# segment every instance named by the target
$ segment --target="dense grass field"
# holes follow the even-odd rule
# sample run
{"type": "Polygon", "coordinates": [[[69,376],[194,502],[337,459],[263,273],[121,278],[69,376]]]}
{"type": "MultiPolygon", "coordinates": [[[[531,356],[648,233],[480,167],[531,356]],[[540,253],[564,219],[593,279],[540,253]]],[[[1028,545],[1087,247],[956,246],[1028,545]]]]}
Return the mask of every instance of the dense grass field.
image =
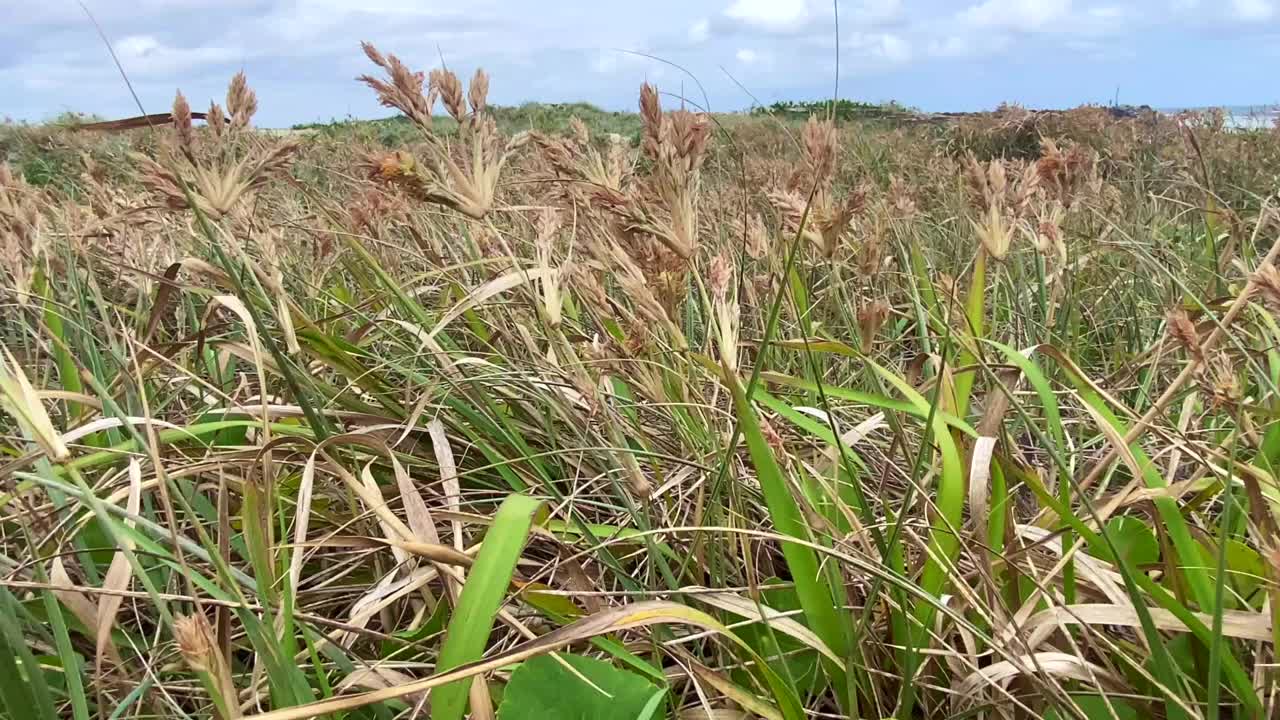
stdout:
{"type": "Polygon", "coordinates": [[[404,118],[265,133],[251,128],[258,100],[240,75],[203,124],[179,95],[169,122],[118,134],[58,125],[0,127],[0,400],[0,705],[6,718],[619,718],[1264,718],[1280,713],[1275,652],[1280,572],[1280,232],[1274,200],[1280,176],[1280,132],[1230,130],[1219,115],[1121,116],[1101,107],[1037,114],[1010,107],[986,115],[926,123],[908,112],[709,115],[645,85],[635,115],[578,106],[486,107],[488,78],[416,73],[369,46],[370,90],[404,118]]]}

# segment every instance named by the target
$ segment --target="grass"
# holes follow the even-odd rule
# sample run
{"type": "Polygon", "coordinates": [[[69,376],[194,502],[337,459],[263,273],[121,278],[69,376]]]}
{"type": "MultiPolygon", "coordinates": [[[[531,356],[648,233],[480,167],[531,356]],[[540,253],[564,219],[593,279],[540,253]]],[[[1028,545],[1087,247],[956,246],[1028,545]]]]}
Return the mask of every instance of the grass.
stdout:
{"type": "Polygon", "coordinates": [[[238,76],[215,125],[194,127],[181,97],[171,126],[102,137],[56,125],[0,128],[0,248],[4,262],[0,437],[0,713],[11,718],[527,718],[558,702],[567,717],[951,717],[1274,717],[1280,445],[1280,278],[1275,200],[1280,134],[1228,129],[1216,115],[1117,117],[1099,108],[1032,114],[1013,108],[936,123],[897,122],[852,103],[831,122],[821,106],[788,106],[785,113],[711,116],[664,108],[661,94],[645,86],[637,113],[606,113],[584,105],[489,108],[486,76],[421,75],[366,45],[378,75],[362,79],[401,119],[266,133],[251,128],[258,99],[238,76]]]}

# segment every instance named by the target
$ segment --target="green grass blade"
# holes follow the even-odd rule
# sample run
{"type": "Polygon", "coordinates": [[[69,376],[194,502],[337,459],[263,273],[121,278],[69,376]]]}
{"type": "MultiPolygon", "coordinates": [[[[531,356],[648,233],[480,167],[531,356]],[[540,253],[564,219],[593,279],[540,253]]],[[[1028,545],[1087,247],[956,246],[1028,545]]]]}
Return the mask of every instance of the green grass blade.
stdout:
{"type": "MultiPolygon", "coordinates": [[[[726,373],[725,377],[731,391],[738,420],[775,530],[783,535],[810,541],[810,532],[783,472],[761,429],[760,421],[745,396],[741,383],[733,373],[726,373]]],[[[852,629],[847,615],[836,611],[841,595],[826,582],[815,553],[811,548],[793,543],[782,542],[782,550],[793,579],[804,615],[812,630],[840,657],[849,657],[852,629]]]]}
{"type": "Polygon", "coordinates": [[[60,717],[55,710],[51,694],[42,670],[25,643],[17,610],[17,601],[6,588],[0,588],[0,692],[13,718],[35,718],[41,720],[56,720],[60,717]]]}
{"type": "MultiPolygon", "coordinates": [[[[505,499],[496,514],[462,590],[450,621],[437,665],[437,673],[480,659],[492,629],[494,619],[509,586],[516,564],[532,527],[535,513],[541,505],[540,501],[524,495],[512,494],[505,499]]],[[[432,717],[438,720],[460,720],[466,708],[470,681],[459,681],[441,687],[432,693],[432,717]]]]}

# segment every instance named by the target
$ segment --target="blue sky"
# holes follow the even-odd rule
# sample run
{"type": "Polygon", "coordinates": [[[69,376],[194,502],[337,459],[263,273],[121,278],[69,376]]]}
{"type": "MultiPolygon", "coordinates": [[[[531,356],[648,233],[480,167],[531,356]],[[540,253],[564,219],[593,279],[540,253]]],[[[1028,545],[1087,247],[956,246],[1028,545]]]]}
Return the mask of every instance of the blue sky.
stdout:
{"type": "MultiPolygon", "coordinates": [[[[682,92],[719,110],[742,109],[758,101],[829,96],[836,81],[836,47],[840,50],[840,96],[875,101],[893,99],[928,110],[980,110],[1008,100],[1039,108],[1119,101],[1160,107],[1276,103],[1280,95],[1274,72],[1280,57],[1280,0],[839,0],[839,28],[832,0],[646,0],[642,2],[473,0],[85,0],[113,44],[148,113],[164,111],[180,87],[197,109],[222,96],[229,76],[243,68],[260,99],[259,125],[284,126],[295,122],[388,115],[353,78],[372,69],[358,46],[365,39],[422,70],[444,63],[467,74],[480,65],[492,75],[491,102],[586,100],[613,109],[633,108],[639,83],[647,79],[669,94],[682,92]],[[660,57],[689,71],[679,69],[627,51],[660,57]]],[[[37,121],[71,110],[121,118],[137,111],[95,30],[74,0],[0,0],[0,116],[37,121]]]]}

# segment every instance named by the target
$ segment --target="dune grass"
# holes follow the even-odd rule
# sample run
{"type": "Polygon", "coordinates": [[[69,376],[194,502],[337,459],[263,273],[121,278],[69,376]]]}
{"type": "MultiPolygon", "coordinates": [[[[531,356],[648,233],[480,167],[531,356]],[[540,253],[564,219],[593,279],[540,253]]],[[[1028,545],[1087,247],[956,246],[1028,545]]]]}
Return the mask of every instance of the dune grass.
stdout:
{"type": "Polygon", "coordinates": [[[0,247],[3,257],[0,477],[0,713],[9,718],[522,718],[538,716],[644,718],[1274,717],[1280,441],[1280,239],[1274,206],[1280,134],[1229,130],[1217,115],[1116,117],[1098,108],[1031,114],[1014,108],[939,124],[791,117],[701,115],[645,85],[636,115],[609,115],[584,106],[491,111],[487,75],[421,74],[366,44],[375,73],[361,80],[405,118],[390,124],[344,123],[287,135],[253,130],[258,100],[241,74],[201,126],[180,94],[169,126],[104,137],[61,127],[0,128],[0,247]]]}

